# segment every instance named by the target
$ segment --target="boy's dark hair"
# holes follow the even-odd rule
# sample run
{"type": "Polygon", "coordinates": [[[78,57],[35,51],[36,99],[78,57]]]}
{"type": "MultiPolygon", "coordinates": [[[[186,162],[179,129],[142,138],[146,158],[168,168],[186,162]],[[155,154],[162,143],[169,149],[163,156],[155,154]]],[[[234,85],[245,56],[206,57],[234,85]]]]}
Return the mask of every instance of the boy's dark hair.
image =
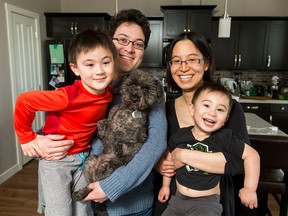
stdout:
{"type": "Polygon", "coordinates": [[[182,90],[177,84],[174,80],[171,74],[171,70],[169,65],[168,63],[172,58],[172,54],[175,44],[179,42],[180,41],[190,40],[200,52],[206,60],[205,61],[208,65],[208,70],[204,73],[203,77],[203,81],[206,82],[211,82],[212,80],[211,78],[215,70],[215,60],[208,42],[204,36],[196,32],[184,32],[179,35],[170,43],[166,59],[167,63],[167,71],[166,75],[167,83],[172,89],[173,90],[178,90],[182,91],[182,90]]]}
{"type": "Polygon", "coordinates": [[[146,48],[149,41],[150,36],[151,32],[149,23],[147,17],[138,10],[136,9],[124,9],[126,10],[121,10],[120,12],[116,14],[111,18],[110,25],[110,36],[113,37],[116,30],[121,24],[125,22],[132,23],[139,25],[141,28],[145,37],[145,41],[144,42],[145,48],[146,48]]]}
{"type": "Polygon", "coordinates": [[[111,38],[108,33],[100,29],[86,29],[75,35],[73,37],[70,42],[68,50],[68,59],[69,63],[77,64],[77,56],[82,52],[86,53],[93,49],[97,47],[102,47],[108,50],[112,53],[114,60],[116,59],[117,55],[117,51],[115,46],[111,38]]]}
{"type": "Polygon", "coordinates": [[[216,92],[221,93],[227,96],[227,97],[229,101],[228,113],[230,113],[233,103],[232,97],[230,93],[222,84],[214,82],[204,82],[195,92],[192,99],[192,103],[193,105],[198,98],[200,94],[204,91],[208,90],[210,92],[216,92]]]}

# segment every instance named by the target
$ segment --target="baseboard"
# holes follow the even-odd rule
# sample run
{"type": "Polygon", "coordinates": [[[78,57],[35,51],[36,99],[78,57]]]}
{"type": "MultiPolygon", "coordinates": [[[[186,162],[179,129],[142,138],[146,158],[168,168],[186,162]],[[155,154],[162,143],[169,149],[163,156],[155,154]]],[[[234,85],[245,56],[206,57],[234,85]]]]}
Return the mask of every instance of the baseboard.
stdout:
{"type": "Polygon", "coordinates": [[[14,165],[6,171],[0,175],[0,184],[1,184],[7,180],[15,174],[20,170],[19,165],[20,164],[16,164],[14,165]]]}

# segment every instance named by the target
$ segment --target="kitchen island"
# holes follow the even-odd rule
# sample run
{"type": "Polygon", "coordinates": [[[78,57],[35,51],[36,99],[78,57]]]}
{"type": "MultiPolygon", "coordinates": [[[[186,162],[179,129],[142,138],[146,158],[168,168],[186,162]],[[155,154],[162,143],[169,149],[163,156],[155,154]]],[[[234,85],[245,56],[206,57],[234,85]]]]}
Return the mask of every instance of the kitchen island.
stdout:
{"type": "Polygon", "coordinates": [[[278,127],[271,124],[263,119],[257,115],[253,113],[245,113],[246,124],[248,133],[250,135],[264,135],[283,136],[287,136],[288,138],[288,135],[279,129],[278,127]]]}

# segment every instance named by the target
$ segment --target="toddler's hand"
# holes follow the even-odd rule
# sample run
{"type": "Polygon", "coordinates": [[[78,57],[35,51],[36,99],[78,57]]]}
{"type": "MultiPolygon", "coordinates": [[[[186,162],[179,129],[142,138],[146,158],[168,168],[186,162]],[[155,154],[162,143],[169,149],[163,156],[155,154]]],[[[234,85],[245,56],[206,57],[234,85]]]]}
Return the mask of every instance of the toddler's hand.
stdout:
{"type": "Polygon", "coordinates": [[[256,208],[258,207],[257,194],[255,191],[252,191],[244,187],[239,191],[239,196],[241,200],[241,203],[247,207],[249,207],[251,209],[256,208]]]}
{"type": "Polygon", "coordinates": [[[159,192],[158,197],[159,202],[164,203],[168,201],[170,193],[170,189],[169,186],[162,186],[162,187],[159,192]]]}

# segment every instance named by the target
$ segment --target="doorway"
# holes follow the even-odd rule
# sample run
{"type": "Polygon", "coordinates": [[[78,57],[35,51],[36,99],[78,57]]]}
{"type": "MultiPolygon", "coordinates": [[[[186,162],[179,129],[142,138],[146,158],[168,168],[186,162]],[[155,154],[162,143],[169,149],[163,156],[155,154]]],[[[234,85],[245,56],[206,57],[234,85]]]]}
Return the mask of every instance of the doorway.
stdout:
{"type": "MultiPolygon", "coordinates": [[[[12,86],[13,107],[15,107],[15,103],[18,95],[23,92],[34,90],[39,90],[43,89],[42,62],[41,53],[40,32],[39,15],[33,12],[5,3],[6,18],[8,37],[9,57],[9,61],[12,86]]],[[[19,169],[22,169],[23,165],[32,159],[23,155],[22,150],[16,137],[16,140],[17,153],[19,169]]],[[[44,114],[38,111],[33,124],[33,129],[35,130],[41,127],[44,122],[44,114]]]]}

